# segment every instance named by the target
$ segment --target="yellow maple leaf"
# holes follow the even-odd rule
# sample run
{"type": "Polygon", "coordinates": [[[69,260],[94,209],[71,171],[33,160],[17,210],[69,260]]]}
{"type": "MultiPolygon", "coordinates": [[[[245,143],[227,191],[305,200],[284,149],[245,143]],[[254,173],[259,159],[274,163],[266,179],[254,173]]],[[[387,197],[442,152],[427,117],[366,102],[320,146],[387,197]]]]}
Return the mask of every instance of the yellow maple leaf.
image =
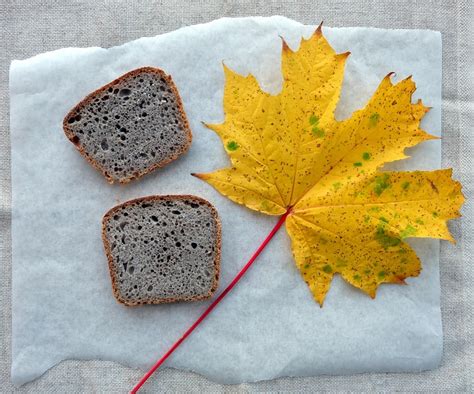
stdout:
{"type": "Polygon", "coordinates": [[[349,283],[374,297],[380,283],[404,283],[405,278],[419,275],[421,267],[419,259],[404,239],[408,237],[428,237],[453,241],[445,221],[460,216],[459,210],[464,200],[460,183],[451,179],[451,170],[400,172],[377,171],[385,163],[405,158],[404,149],[434,138],[419,127],[420,121],[428,109],[420,102],[410,103],[416,86],[410,77],[394,85],[389,74],[382,81],[367,105],[346,120],[336,121],[334,114],[339,98],[348,53],[336,54],[324,37],[320,26],[308,40],[302,40],[299,50],[294,53],[283,41],[282,60],[283,88],[279,94],[272,95],[262,91],[253,75],[241,76],[224,66],[226,80],[224,96],[225,123],[206,125],[220,135],[233,166],[207,174],[193,174],[209,183],[225,196],[252,209],[271,215],[281,215],[289,210],[286,222],[296,264],[317,302],[322,305],[334,275],[339,274],[349,283]]]}

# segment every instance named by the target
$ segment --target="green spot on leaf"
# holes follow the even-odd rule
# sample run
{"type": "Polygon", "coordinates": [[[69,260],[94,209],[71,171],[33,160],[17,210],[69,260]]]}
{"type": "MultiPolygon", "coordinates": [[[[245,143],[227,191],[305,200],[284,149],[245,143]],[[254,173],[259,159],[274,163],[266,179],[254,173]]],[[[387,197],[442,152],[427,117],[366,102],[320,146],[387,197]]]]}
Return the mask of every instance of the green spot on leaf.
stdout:
{"type": "Polygon", "coordinates": [[[267,211],[270,210],[271,206],[270,208],[269,201],[265,200],[263,200],[260,205],[260,209],[265,210],[263,211],[267,211]]]}
{"type": "Polygon", "coordinates": [[[325,134],[324,130],[316,126],[312,128],[312,132],[315,137],[320,138],[324,137],[325,135],[325,134]]]}
{"type": "Polygon", "coordinates": [[[367,161],[371,158],[371,154],[368,152],[364,152],[362,155],[363,160],[367,161]]]}
{"type": "Polygon", "coordinates": [[[306,264],[304,267],[304,269],[308,269],[310,266],[310,264],[306,264]]]}
{"type": "Polygon", "coordinates": [[[336,192],[337,191],[338,191],[342,185],[340,182],[335,182],[337,183],[333,183],[332,185],[336,192]]]}
{"type": "Polygon", "coordinates": [[[386,274],[386,273],[385,271],[381,271],[378,273],[378,277],[381,279],[385,278],[386,274]]]}
{"type": "Polygon", "coordinates": [[[375,182],[374,191],[377,196],[381,195],[383,191],[390,187],[389,179],[389,175],[387,174],[383,174],[385,175],[378,176],[376,177],[375,182]]]}
{"type": "Polygon", "coordinates": [[[330,274],[328,273],[332,273],[332,271],[333,271],[331,266],[329,265],[325,265],[323,268],[323,270],[324,272],[330,274]]]}
{"type": "Polygon", "coordinates": [[[424,225],[424,221],[421,219],[416,219],[416,223],[422,225],[424,225]]]}
{"type": "Polygon", "coordinates": [[[318,124],[319,120],[319,119],[316,115],[312,114],[314,115],[311,115],[309,119],[309,123],[312,125],[318,124]]]}
{"type": "Polygon", "coordinates": [[[433,217],[438,217],[439,216],[438,212],[435,211],[432,213],[433,217]]]}
{"type": "Polygon", "coordinates": [[[405,191],[409,189],[410,183],[411,182],[404,182],[402,185],[402,189],[405,191]]]}
{"type": "Polygon", "coordinates": [[[368,269],[367,269],[363,272],[367,275],[368,275],[372,272],[368,269]]]}
{"type": "Polygon", "coordinates": [[[390,247],[398,246],[401,242],[399,238],[392,236],[386,233],[386,232],[383,225],[379,225],[376,231],[375,236],[375,240],[378,242],[386,249],[390,247]]]}
{"type": "Polygon", "coordinates": [[[329,241],[325,238],[321,236],[320,239],[320,243],[323,244],[327,244],[328,242],[329,241]]]}
{"type": "Polygon", "coordinates": [[[364,218],[364,222],[367,223],[370,221],[370,216],[369,215],[365,215],[364,218]]]}
{"type": "Polygon", "coordinates": [[[383,222],[388,223],[389,221],[384,217],[380,217],[379,220],[383,222]]]}
{"type": "Polygon", "coordinates": [[[417,229],[412,226],[409,223],[406,227],[400,234],[401,239],[404,239],[417,233],[417,229]]]}
{"type": "Polygon", "coordinates": [[[381,208],[377,206],[373,206],[375,207],[372,207],[368,210],[371,212],[380,212],[381,208]]]}
{"type": "Polygon", "coordinates": [[[238,143],[234,141],[229,141],[226,146],[229,151],[236,151],[239,147],[238,143]]]}
{"type": "Polygon", "coordinates": [[[374,113],[370,116],[369,121],[369,127],[375,127],[377,124],[380,118],[380,115],[378,113],[374,113]]]}
{"type": "Polygon", "coordinates": [[[353,279],[358,281],[361,280],[361,276],[357,274],[353,276],[353,279]]]}
{"type": "Polygon", "coordinates": [[[357,162],[353,163],[354,167],[361,167],[362,166],[362,162],[357,162]]]}

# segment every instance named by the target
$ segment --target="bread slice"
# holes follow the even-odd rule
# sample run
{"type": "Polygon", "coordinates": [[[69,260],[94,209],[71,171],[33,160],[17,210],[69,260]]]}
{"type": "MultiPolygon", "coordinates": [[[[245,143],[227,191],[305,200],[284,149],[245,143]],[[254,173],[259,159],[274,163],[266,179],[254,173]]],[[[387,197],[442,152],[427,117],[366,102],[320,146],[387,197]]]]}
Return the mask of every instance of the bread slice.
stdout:
{"type": "Polygon", "coordinates": [[[114,295],[119,302],[129,306],[145,304],[156,304],[180,301],[192,301],[210,298],[217,288],[220,270],[221,240],[221,224],[216,210],[207,200],[191,195],[165,195],[144,197],[128,201],[113,208],[104,215],[102,236],[108,261],[114,295]]]}
{"type": "Polygon", "coordinates": [[[179,94],[171,77],[158,68],[146,67],[131,71],[88,95],[68,113],[63,122],[64,131],[67,137],[90,163],[103,174],[109,183],[119,182],[126,183],[176,159],[188,150],[192,140],[192,136],[179,94]]]}

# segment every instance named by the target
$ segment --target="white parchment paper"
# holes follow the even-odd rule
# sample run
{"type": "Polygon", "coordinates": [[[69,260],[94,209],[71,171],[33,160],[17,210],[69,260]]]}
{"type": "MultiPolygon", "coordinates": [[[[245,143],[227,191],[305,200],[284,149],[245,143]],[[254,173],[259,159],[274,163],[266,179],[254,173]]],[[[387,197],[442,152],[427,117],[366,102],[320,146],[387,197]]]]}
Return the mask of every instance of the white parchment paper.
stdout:
{"type": "MultiPolygon", "coordinates": [[[[146,369],[172,344],[209,303],[202,302],[128,308],[118,304],[112,296],[110,280],[100,234],[102,216],[111,206],[128,199],[151,194],[192,193],[206,198],[218,208],[223,224],[221,291],[270,231],[277,220],[232,203],[206,184],[188,175],[192,172],[204,172],[226,166],[228,162],[218,137],[199,122],[220,122],[223,118],[222,102],[224,81],[222,62],[241,74],[254,73],[265,90],[277,93],[281,86],[280,58],[281,36],[296,50],[302,36],[308,37],[315,29],[281,17],[264,18],[222,19],[208,24],[193,26],[152,38],[143,38],[115,48],[67,48],[11,63],[10,75],[13,206],[12,236],[13,250],[13,340],[12,380],[19,385],[34,379],[63,359],[104,359],[146,369]],[[78,153],[64,135],[61,125],[67,111],[88,93],[131,69],[147,65],[159,67],[171,74],[181,94],[193,133],[193,143],[188,155],[128,186],[110,186],[78,153]]],[[[409,286],[383,285],[374,301],[336,277],[322,309],[314,301],[294,265],[288,236],[282,229],[233,292],[167,362],[168,366],[195,371],[220,382],[231,383],[269,379],[282,376],[306,376],[320,374],[343,374],[368,371],[418,371],[437,367],[442,353],[442,335],[439,300],[438,241],[426,240],[412,242],[424,264],[420,277],[407,280],[409,286]]],[[[363,106],[384,76],[391,71],[397,72],[396,80],[412,74],[418,86],[415,96],[433,108],[421,123],[429,133],[440,135],[441,82],[441,38],[439,32],[356,28],[324,29],[325,35],[338,52],[350,51],[338,114],[341,119],[363,106]]],[[[431,141],[409,151],[413,157],[391,168],[438,168],[440,164],[440,141],[431,141]]]]}

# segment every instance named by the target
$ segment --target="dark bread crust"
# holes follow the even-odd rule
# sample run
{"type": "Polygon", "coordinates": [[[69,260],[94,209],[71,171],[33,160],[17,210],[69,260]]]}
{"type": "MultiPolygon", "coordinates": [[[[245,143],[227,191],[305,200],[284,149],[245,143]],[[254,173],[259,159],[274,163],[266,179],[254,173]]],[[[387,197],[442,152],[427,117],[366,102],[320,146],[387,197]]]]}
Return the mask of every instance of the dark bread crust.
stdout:
{"type": "Polygon", "coordinates": [[[134,306],[148,304],[161,304],[182,301],[196,301],[210,298],[215,292],[218,287],[220,272],[221,250],[221,222],[216,209],[210,202],[202,198],[192,195],[153,195],[130,200],[116,206],[107,211],[103,217],[102,222],[102,238],[107,258],[112,284],[113,293],[117,301],[127,306],[134,306]],[[216,222],[217,226],[216,242],[215,243],[217,250],[216,257],[214,261],[215,272],[212,285],[208,293],[201,295],[192,297],[188,296],[184,297],[176,297],[143,301],[134,301],[126,300],[122,298],[116,284],[117,280],[116,273],[113,267],[113,259],[109,241],[106,236],[106,225],[113,216],[116,211],[133,204],[149,201],[173,201],[176,200],[189,200],[207,205],[211,209],[212,215],[216,222]]]}
{"type": "Polygon", "coordinates": [[[153,67],[143,67],[130,71],[98,89],[88,95],[69,111],[63,121],[63,129],[67,137],[81,154],[91,165],[102,173],[106,179],[108,183],[113,184],[117,179],[120,184],[125,184],[131,181],[147,174],[158,168],[162,167],[175,160],[180,156],[188,151],[192,141],[192,133],[183,106],[181,98],[171,76],[167,75],[163,70],[153,67]],[[78,136],[75,135],[68,122],[72,118],[76,116],[78,112],[88,105],[95,97],[108,89],[121,83],[128,78],[143,73],[153,73],[165,79],[168,85],[172,90],[176,98],[178,109],[182,117],[185,128],[186,136],[186,144],[181,146],[170,156],[159,162],[155,163],[144,170],[135,172],[133,175],[126,178],[116,179],[110,176],[106,170],[95,160],[89,155],[80,143],[78,136]]]}

